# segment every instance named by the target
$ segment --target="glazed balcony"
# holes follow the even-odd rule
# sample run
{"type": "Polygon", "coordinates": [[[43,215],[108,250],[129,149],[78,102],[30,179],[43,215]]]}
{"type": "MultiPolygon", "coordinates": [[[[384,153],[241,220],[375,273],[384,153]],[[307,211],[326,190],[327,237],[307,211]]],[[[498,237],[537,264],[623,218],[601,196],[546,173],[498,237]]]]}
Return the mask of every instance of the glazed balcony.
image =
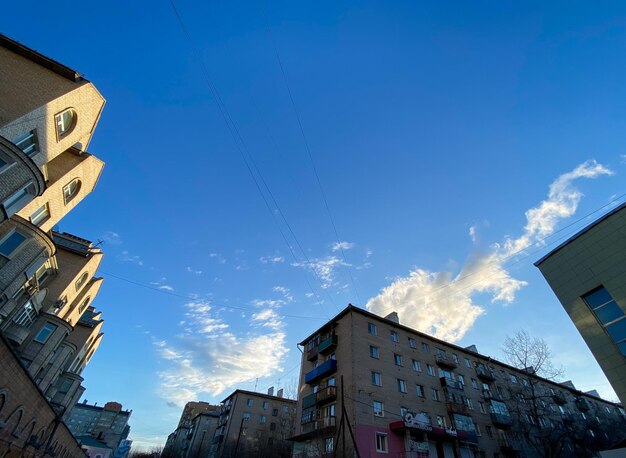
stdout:
{"type": "Polygon", "coordinates": [[[511,426],[512,424],[512,419],[510,415],[501,413],[491,412],[491,420],[494,425],[500,428],[507,428],[511,426]]]}
{"type": "Polygon", "coordinates": [[[567,401],[563,394],[559,393],[556,394],[552,396],[552,397],[554,401],[557,405],[564,405],[568,402],[567,401]]]}
{"type": "Polygon", "coordinates": [[[305,376],[305,383],[310,384],[324,377],[333,373],[337,370],[337,361],[333,359],[330,359],[320,365],[307,373],[305,376]]]}
{"type": "Polygon", "coordinates": [[[487,368],[483,365],[478,365],[476,368],[476,374],[478,378],[484,381],[496,381],[495,374],[491,369],[487,368]]]}
{"type": "Polygon", "coordinates": [[[463,391],[464,389],[464,385],[458,381],[452,379],[448,377],[441,377],[440,380],[441,386],[447,388],[463,391]]]}
{"type": "Polygon", "coordinates": [[[320,354],[326,354],[330,352],[336,348],[338,339],[337,337],[338,336],[333,334],[327,338],[320,342],[320,343],[317,350],[320,354]]]}
{"type": "Polygon", "coordinates": [[[470,413],[468,408],[463,399],[465,398],[448,395],[445,400],[446,404],[446,408],[449,413],[457,413],[465,415],[469,415],[470,413]]]}
{"type": "Polygon", "coordinates": [[[318,348],[317,346],[313,346],[313,347],[307,350],[307,360],[310,361],[317,359],[318,353],[318,348]]]}
{"type": "Polygon", "coordinates": [[[589,405],[585,399],[581,398],[577,398],[575,401],[575,403],[577,407],[580,411],[585,412],[589,411],[589,405]]]}
{"type": "Polygon", "coordinates": [[[336,399],[337,395],[337,390],[336,386],[329,386],[317,392],[317,396],[316,403],[320,404],[336,399]]]}
{"type": "Polygon", "coordinates": [[[304,397],[302,401],[302,409],[304,410],[315,406],[317,402],[317,393],[313,393],[304,397]]]}
{"type": "Polygon", "coordinates": [[[452,369],[457,368],[458,365],[456,361],[444,354],[437,354],[435,357],[436,362],[440,367],[444,367],[452,369]]]}

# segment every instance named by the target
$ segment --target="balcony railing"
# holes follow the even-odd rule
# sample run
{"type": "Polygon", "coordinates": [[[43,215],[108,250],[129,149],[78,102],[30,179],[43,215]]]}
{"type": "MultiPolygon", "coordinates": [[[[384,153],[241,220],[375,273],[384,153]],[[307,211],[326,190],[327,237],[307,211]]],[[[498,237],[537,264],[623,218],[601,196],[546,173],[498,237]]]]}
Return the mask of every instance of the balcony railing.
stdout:
{"type": "Polygon", "coordinates": [[[336,399],[337,393],[337,391],[336,386],[329,386],[317,392],[317,397],[316,402],[319,403],[317,404],[322,403],[336,399]]]}
{"type": "Polygon", "coordinates": [[[493,424],[500,427],[510,427],[512,424],[512,419],[510,415],[501,413],[491,412],[491,419],[493,424]]]}
{"type": "Polygon", "coordinates": [[[307,373],[305,376],[305,383],[310,384],[315,381],[327,375],[334,373],[337,369],[337,361],[333,359],[330,359],[320,365],[307,373]]]}
{"type": "Polygon", "coordinates": [[[448,355],[442,354],[437,354],[435,357],[436,362],[439,366],[451,368],[455,368],[458,366],[457,362],[447,356],[448,355]]]}
{"type": "Polygon", "coordinates": [[[312,393],[312,394],[305,396],[302,401],[302,407],[303,409],[307,409],[312,407],[316,405],[317,399],[317,393],[312,393]]]}
{"type": "Polygon", "coordinates": [[[448,377],[441,377],[440,380],[441,386],[453,389],[460,390],[464,390],[464,385],[458,381],[452,379],[448,377]]]}
{"type": "Polygon", "coordinates": [[[318,352],[318,348],[317,346],[313,346],[307,350],[307,360],[310,361],[314,360],[317,358],[318,352]]]}
{"type": "Polygon", "coordinates": [[[476,374],[479,379],[487,381],[496,381],[495,374],[491,369],[487,368],[483,365],[478,365],[476,368],[476,374]]]}
{"type": "Polygon", "coordinates": [[[305,434],[317,431],[322,432],[328,429],[333,429],[336,425],[336,417],[332,416],[333,417],[323,417],[314,421],[302,424],[302,434],[305,434]]]}
{"type": "Polygon", "coordinates": [[[469,415],[469,410],[467,406],[464,402],[463,398],[455,398],[449,395],[446,399],[446,408],[449,413],[457,413],[465,415],[469,415]]]}
{"type": "Polygon", "coordinates": [[[334,334],[320,342],[319,346],[318,347],[318,352],[322,354],[325,354],[329,352],[334,349],[337,345],[337,335],[334,335],[334,334]]]}

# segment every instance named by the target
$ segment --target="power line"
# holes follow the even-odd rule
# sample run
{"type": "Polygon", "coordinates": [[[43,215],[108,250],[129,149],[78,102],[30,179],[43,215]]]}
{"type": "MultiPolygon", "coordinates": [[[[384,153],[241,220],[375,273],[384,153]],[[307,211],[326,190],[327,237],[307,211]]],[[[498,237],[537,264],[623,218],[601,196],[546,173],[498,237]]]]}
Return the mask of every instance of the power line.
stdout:
{"type": "MultiPolygon", "coordinates": [[[[198,300],[198,298],[191,295],[180,294],[173,291],[164,290],[153,286],[130,279],[108,272],[102,270],[98,270],[98,273],[110,277],[147,289],[163,294],[192,301],[198,300]]],[[[217,307],[227,308],[241,310],[251,312],[257,312],[253,308],[234,305],[227,305],[210,302],[217,307]]],[[[281,316],[289,318],[309,319],[325,321],[325,319],[320,317],[284,314],[281,313],[281,316]]]]}
{"type": "Polygon", "coordinates": [[[332,226],[335,237],[345,265],[348,271],[350,280],[355,294],[360,304],[362,304],[352,273],[351,269],[344,251],[332,213],[323,187],[318,172],[303,126],[299,112],[297,108],[279,51],[279,49],[270,25],[267,12],[264,7],[267,29],[274,47],[275,54],[280,68],[293,110],[295,114],[301,135],[319,188],[326,211],[332,226]]]}

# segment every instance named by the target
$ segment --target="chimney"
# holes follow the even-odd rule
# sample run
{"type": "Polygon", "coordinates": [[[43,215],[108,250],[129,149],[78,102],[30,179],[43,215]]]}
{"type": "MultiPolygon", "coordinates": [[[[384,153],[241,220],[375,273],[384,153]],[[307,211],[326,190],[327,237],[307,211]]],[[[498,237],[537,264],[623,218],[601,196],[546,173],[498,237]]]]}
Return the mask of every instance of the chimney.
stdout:
{"type": "Polygon", "coordinates": [[[269,387],[267,393],[269,396],[273,396],[274,390],[274,386],[270,386],[272,387],[269,387]]]}
{"type": "Polygon", "coordinates": [[[284,392],[283,388],[279,389],[278,388],[277,395],[279,398],[283,398],[283,392],[284,392]]]}
{"type": "Polygon", "coordinates": [[[385,315],[385,319],[389,320],[398,324],[399,324],[399,320],[398,313],[394,311],[395,312],[392,312],[386,316],[385,315]]]}
{"type": "Polygon", "coordinates": [[[88,400],[86,399],[84,399],[83,403],[85,406],[88,402],[88,400]]]}

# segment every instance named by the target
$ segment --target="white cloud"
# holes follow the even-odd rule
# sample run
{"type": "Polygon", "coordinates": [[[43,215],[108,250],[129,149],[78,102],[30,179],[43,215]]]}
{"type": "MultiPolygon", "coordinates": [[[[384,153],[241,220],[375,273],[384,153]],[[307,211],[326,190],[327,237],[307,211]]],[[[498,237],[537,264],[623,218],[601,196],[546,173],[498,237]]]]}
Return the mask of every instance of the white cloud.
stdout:
{"type": "Polygon", "coordinates": [[[402,323],[449,341],[459,341],[471,327],[477,318],[485,311],[484,306],[473,302],[474,296],[481,293],[489,293],[492,302],[511,303],[519,289],[526,285],[525,281],[513,278],[503,265],[506,261],[526,248],[543,244],[543,239],[554,232],[558,223],[574,214],[582,197],[582,193],[572,185],[578,178],[594,178],[604,175],[612,175],[612,171],[594,161],[588,161],[560,176],[550,185],[548,197],[537,206],[526,211],[526,224],[521,235],[517,238],[506,237],[502,244],[494,244],[488,252],[476,254],[470,257],[457,275],[447,272],[432,272],[418,267],[405,277],[397,278],[378,295],[368,301],[367,308],[377,314],[385,315],[395,310],[399,313],[402,323]]]}
{"type": "Polygon", "coordinates": [[[334,269],[339,266],[343,266],[348,265],[335,256],[328,256],[324,258],[313,259],[308,262],[300,262],[292,263],[291,266],[303,268],[311,271],[320,279],[322,288],[326,289],[334,285],[334,269]]]}
{"type": "Polygon", "coordinates": [[[286,262],[284,257],[279,255],[280,254],[273,254],[275,255],[267,256],[263,256],[259,258],[259,261],[263,264],[270,264],[268,263],[274,264],[286,262]]]}
{"type": "Polygon", "coordinates": [[[187,266],[186,269],[187,272],[192,273],[196,275],[202,275],[203,273],[203,271],[202,270],[198,270],[191,268],[193,267],[187,266]]]}
{"type": "Polygon", "coordinates": [[[171,286],[171,285],[164,283],[168,280],[164,277],[162,277],[159,281],[155,282],[151,282],[151,284],[157,287],[157,289],[165,291],[172,292],[174,291],[174,287],[171,286]]]}
{"type": "Polygon", "coordinates": [[[196,301],[185,304],[188,329],[179,337],[175,344],[155,340],[154,344],[160,357],[170,366],[158,374],[161,382],[160,393],[164,399],[182,406],[186,402],[200,398],[202,394],[219,395],[229,388],[258,377],[266,377],[283,370],[282,362],[288,351],[286,347],[286,337],[280,317],[275,308],[268,307],[254,314],[249,323],[255,325],[255,330],[243,335],[237,335],[229,330],[228,324],[214,314],[211,305],[205,301],[196,301]]]}
{"type": "Polygon", "coordinates": [[[122,240],[119,234],[113,231],[106,231],[102,237],[103,240],[108,243],[112,245],[120,245],[122,244],[122,240]]]}
{"type": "Polygon", "coordinates": [[[225,258],[219,253],[211,252],[213,253],[209,253],[209,257],[216,260],[221,264],[225,264],[227,262],[225,258]]]}
{"type": "Polygon", "coordinates": [[[342,242],[335,242],[332,246],[331,248],[332,252],[335,252],[343,250],[348,250],[354,247],[356,245],[353,243],[345,241],[340,241],[342,242]]]}
{"type": "Polygon", "coordinates": [[[626,154],[621,154],[623,155],[620,155],[621,162],[622,164],[626,164],[626,154]]]}
{"type": "Polygon", "coordinates": [[[472,242],[476,242],[477,238],[477,227],[474,225],[472,225],[469,229],[468,233],[472,241],[472,242]]]}
{"type": "Polygon", "coordinates": [[[140,256],[136,255],[131,255],[127,250],[123,251],[122,252],[119,258],[119,259],[124,262],[129,262],[134,263],[140,266],[144,266],[144,263],[140,256]]]}
{"type": "Polygon", "coordinates": [[[286,302],[291,302],[295,299],[294,298],[289,288],[282,286],[273,286],[272,291],[282,294],[286,302]]]}

